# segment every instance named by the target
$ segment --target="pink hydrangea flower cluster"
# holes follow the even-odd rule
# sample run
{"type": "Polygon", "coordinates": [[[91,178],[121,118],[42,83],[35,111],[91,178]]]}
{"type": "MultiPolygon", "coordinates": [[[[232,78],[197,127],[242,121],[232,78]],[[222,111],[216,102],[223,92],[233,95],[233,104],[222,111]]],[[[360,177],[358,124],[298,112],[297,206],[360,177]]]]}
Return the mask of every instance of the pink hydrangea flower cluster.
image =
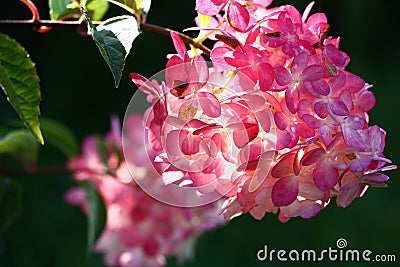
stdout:
{"type": "Polygon", "coordinates": [[[155,161],[166,166],[160,172],[166,184],[197,187],[200,196],[217,192],[227,201],[222,211],[227,221],[239,214],[250,212],[253,217],[260,219],[268,212],[279,213],[279,220],[283,222],[297,216],[308,218],[316,216],[334,196],[339,207],[346,207],[369,187],[385,187],[389,177],[380,172],[396,167],[384,165],[392,162],[383,156],[386,132],[377,126],[368,126],[368,112],[375,105],[375,97],[370,90],[372,86],[356,75],[346,70],[350,57],[339,48],[339,38],[328,37],[329,25],[324,13],[309,15],[313,2],[302,14],[292,6],[269,7],[272,1],[255,0],[251,1],[234,0],[197,0],[196,9],[200,15],[196,19],[200,33],[197,40],[202,41],[208,38],[216,41],[211,52],[209,65],[196,49],[188,50],[178,35],[172,32],[171,37],[177,53],[169,57],[165,71],[165,82],[150,81],[138,74],[131,74],[131,78],[142,92],[148,94],[147,100],[152,104],[145,115],[146,137],[153,150],[158,154],[155,161]]]}
{"type": "MultiPolygon", "coordinates": [[[[176,207],[162,203],[145,193],[134,181],[127,167],[128,163],[121,158],[122,149],[121,130],[118,119],[114,118],[112,122],[112,130],[105,139],[106,153],[106,163],[100,153],[98,139],[92,135],[83,141],[82,153],[76,158],[69,161],[68,166],[73,171],[75,178],[80,181],[85,180],[91,180],[103,199],[106,207],[107,217],[105,228],[95,246],[95,251],[104,254],[104,261],[108,266],[141,267],[165,266],[167,256],[176,256],[181,261],[191,256],[195,239],[200,233],[214,228],[225,221],[216,215],[222,203],[213,203],[206,206],[191,208],[176,207]]],[[[143,139],[142,117],[133,115],[126,119],[130,129],[128,133],[130,148],[126,153],[136,153],[136,162],[130,162],[135,170],[135,179],[145,179],[150,183],[164,185],[151,166],[147,165],[142,156],[147,156],[143,146],[137,141],[143,139]]],[[[66,201],[79,206],[87,213],[88,207],[83,188],[73,188],[66,193],[66,201]]],[[[174,196],[177,198],[185,198],[184,194],[174,196]]],[[[164,194],[172,194],[167,190],[164,194]]]]}

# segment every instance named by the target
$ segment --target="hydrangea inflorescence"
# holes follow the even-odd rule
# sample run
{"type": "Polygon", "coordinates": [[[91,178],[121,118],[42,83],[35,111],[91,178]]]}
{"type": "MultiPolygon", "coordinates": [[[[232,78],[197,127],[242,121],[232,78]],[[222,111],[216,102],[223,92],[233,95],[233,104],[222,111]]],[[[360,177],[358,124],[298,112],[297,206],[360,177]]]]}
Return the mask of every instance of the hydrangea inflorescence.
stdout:
{"type": "Polygon", "coordinates": [[[215,41],[208,64],[196,49],[187,50],[179,35],[171,33],[172,40],[177,53],[170,56],[166,65],[164,82],[150,81],[138,74],[129,75],[140,90],[148,95],[147,99],[151,104],[145,115],[146,138],[156,156],[153,162],[165,183],[183,187],[190,186],[197,188],[200,197],[216,192],[227,201],[221,211],[227,221],[237,215],[248,212],[260,220],[267,212],[279,213],[279,219],[283,222],[297,216],[308,218],[316,216],[335,196],[339,207],[347,207],[353,200],[362,195],[369,186],[385,188],[388,177],[380,172],[396,167],[384,165],[392,162],[383,156],[386,132],[377,126],[368,126],[368,112],[375,105],[375,97],[370,90],[372,86],[356,75],[346,70],[350,57],[338,48],[340,39],[327,36],[330,26],[324,13],[311,14],[312,2],[302,14],[292,6],[269,7],[272,1],[255,0],[251,1],[197,0],[196,6],[199,16],[196,20],[200,33],[196,41],[201,42],[208,38],[215,41]]]}
{"type": "MultiPolygon", "coordinates": [[[[203,232],[214,228],[224,223],[224,219],[217,216],[218,211],[222,205],[222,201],[211,203],[201,207],[191,208],[175,207],[161,202],[146,194],[133,180],[126,163],[121,157],[122,153],[121,127],[117,118],[112,118],[112,130],[105,139],[103,153],[97,136],[89,136],[83,141],[82,153],[76,158],[69,161],[68,166],[74,173],[75,178],[79,181],[91,181],[103,199],[106,208],[107,218],[105,227],[99,239],[95,245],[95,251],[104,254],[104,261],[108,266],[139,267],[148,267],[165,266],[167,256],[175,256],[182,261],[192,256],[193,245],[197,236],[203,232]]],[[[124,121],[130,130],[124,135],[130,145],[129,149],[125,146],[125,153],[135,154],[136,162],[129,162],[135,170],[133,174],[136,180],[144,179],[154,186],[162,183],[152,166],[142,159],[147,157],[146,152],[140,141],[144,138],[141,126],[142,117],[138,115],[132,115],[124,121]]],[[[78,187],[68,191],[66,195],[67,202],[81,206],[84,211],[89,211],[84,190],[78,187]]],[[[185,199],[187,195],[183,194],[178,195],[163,188],[163,194],[177,198],[185,199]]]]}

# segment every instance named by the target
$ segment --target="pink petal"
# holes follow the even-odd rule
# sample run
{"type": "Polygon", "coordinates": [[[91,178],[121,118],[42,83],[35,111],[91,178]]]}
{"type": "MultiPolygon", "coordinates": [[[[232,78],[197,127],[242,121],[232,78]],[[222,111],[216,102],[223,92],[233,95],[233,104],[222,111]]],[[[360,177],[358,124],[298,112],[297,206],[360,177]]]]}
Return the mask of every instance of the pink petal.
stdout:
{"type": "Polygon", "coordinates": [[[282,86],[288,85],[291,81],[292,83],[292,78],[290,74],[286,68],[279,66],[275,69],[275,79],[278,84],[282,86]]]}
{"type": "Polygon", "coordinates": [[[317,215],[322,209],[323,208],[322,205],[316,203],[311,201],[311,203],[303,204],[303,202],[302,201],[302,206],[300,210],[300,216],[303,218],[311,218],[317,215]]]}
{"type": "Polygon", "coordinates": [[[375,126],[370,126],[368,129],[368,134],[371,141],[371,143],[370,145],[373,151],[375,152],[382,153],[385,145],[385,140],[386,132],[378,126],[374,125],[375,126]]]}
{"type": "Polygon", "coordinates": [[[212,94],[207,92],[200,92],[196,95],[198,95],[198,99],[203,110],[206,115],[212,118],[216,118],[220,116],[221,114],[221,107],[220,103],[216,97],[212,94]]]}
{"type": "Polygon", "coordinates": [[[260,34],[260,26],[257,26],[253,28],[253,29],[248,35],[245,42],[246,45],[252,45],[255,41],[256,43],[256,41],[260,34]]]}
{"type": "Polygon", "coordinates": [[[158,100],[153,105],[151,112],[152,111],[154,118],[153,122],[159,125],[161,125],[164,123],[165,117],[167,114],[165,103],[160,99],[158,100]]]}
{"type": "Polygon", "coordinates": [[[251,213],[252,217],[258,220],[261,220],[264,216],[266,212],[264,207],[261,205],[257,205],[250,210],[250,215],[251,213]]]}
{"type": "Polygon", "coordinates": [[[307,66],[308,62],[308,56],[307,52],[304,51],[295,56],[295,57],[291,65],[291,71],[292,75],[297,76],[303,72],[307,66]]]}
{"type": "Polygon", "coordinates": [[[349,90],[342,90],[338,98],[338,99],[344,103],[349,111],[353,109],[354,105],[353,104],[353,97],[349,90]]]}
{"type": "Polygon", "coordinates": [[[281,130],[285,130],[287,128],[288,124],[288,120],[286,116],[281,112],[276,112],[274,115],[275,122],[277,127],[281,130]]]}
{"type": "Polygon", "coordinates": [[[206,15],[213,16],[217,14],[228,1],[229,0],[200,0],[196,2],[196,10],[200,13],[206,15]]]}
{"type": "Polygon", "coordinates": [[[244,85],[246,81],[247,83],[250,79],[253,83],[257,83],[257,82],[259,79],[258,75],[259,73],[256,69],[256,67],[254,66],[248,66],[250,67],[245,67],[240,69],[240,74],[239,79],[242,80],[244,80],[244,83],[241,81],[239,82],[244,85]]]}
{"type": "Polygon", "coordinates": [[[264,97],[265,97],[266,102],[270,105],[276,110],[279,112],[282,112],[282,110],[278,100],[271,94],[266,92],[262,92],[264,97]]]}
{"type": "Polygon", "coordinates": [[[299,189],[299,181],[297,176],[289,176],[281,178],[280,178],[273,186],[271,195],[273,204],[278,207],[284,206],[288,206],[289,205],[295,201],[297,197],[299,189]]]}
{"type": "Polygon", "coordinates": [[[153,121],[150,126],[149,128],[148,135],[147,140],[148,138],[149,143],[154,150],[157,151],[161,151],[163,148],[163,146],[161,142],[161,126],[153,121]]]}
{"type": "Polygon", "coordinates": [[[321,139],[326,146],[327,146],[331,143],[332,139],[332,129],[327,125],[322,125],[322,126],[318,128],[318,132],[321,138],[321,139]]]}
{"type": "Polygon", "coordinates": [[[346,72],[346,89],[353,93],[357,92],[362,89],[365,84],[365,81],[361,78],[349,72],[346,72]]]}
{"type": "Polygon", "coordinates": [[[308,115],[312,114],[313,113],[312,109],[312,105],[311,105],[310,101],[309,101],[305,99],[301,99],[298,106],[298,111],[297,115],[301,118],[303,119],[303,116],[307,114],[308,115]]]}
{"type": "Polygon", "coordinates": [[[239,205],[238,201],[235,201],[230,204],[229,205],[223,213],[224,219],[227,221],[229,221],[234,218],[242,214],[242,212],[240,204],[239,205]]]}
{"type": "Polygon", "coordinates": [[[332,163],[328,160],[323,160],[316,165],[313,171],[313,177],[315,184],[320,190],[325,191],[332,189],[337,183],[339,178],[339,174],[337,170],[333,167],[333,163],[332,163]]]}
{"type": "Polygon", "coordinates": [[[306,123],[303,122],[299,122],[295,125],[296,131],[300,136],[307,138],[310,138],[315,136],[315,131],[306,124],[306,123]]]}
{"type": "Polygon", "coordinates": [[[376,102],[376,101],[375,97],[373,93],[369,91],[365,91],[356,99],[357,102],[357,106],[361,108],[364,112],[368,112],[370,110],[375,106],[376,102]]]}
{"type": "Polygon", "coordinates": [[[228,9],[227,17],[230,25],[235,29],[240,32],[245,32],[248,26],[250,20],[250,16],[248,10],[244,6],[239,3],[235,1],[231,2],[230,3],[228,9]]]}
{"type": "Polygon", "coordinates": [[[295,153],[292,153],[288,154],[279,159],[279,160],[273,167],[271,171],[271,173],[272,177],[277,178],[279,178],[287,176],[291,174],[293,174],[293,164],[295,156],[295,153]]]}
{"type": "Polygon", "coordinates": [[[247,143],[254,139],[258,134],[259,129],[257,124],[247,123],[238,123],[234,124],[228,125],[228,128],[230,128],[234,129],[233,133],[233,137],[235,145],[239,148],[240,148],[244,147],[247,143]]]}
{"type": "Polygon", "coordinates": [[[232,48],[224,46],[220,46],[222,47],[216,47],[213,49],[212,49],[210,57],[212,61],[212,62],[216,63],[225,64],[225,66],[227,62],[226,62],[225,58],[229,58],[225,56],[227,53],[232,51],[232,48]]]}
{"type": "Polygon", "coordinates": [[[224,59],[228,64],[237,68],[245,67],[250,65],[249,59],[247,55],[240,51],[236,50],[235,50],[232,55],[233,57],[234,58],[226,57],[224,59]]]}
{"type": "Polygon", "coordinates": [[[272,187],[265,187],[260,190],[255,198],[255,204],[263,207],[265,211],[270,212],[274,211],[277,208],[273,205],[272,201],[271,196],[272,187]]]}
{"type": "Polygon", "coordinates": [[[325,118],[328,116],[328,111],[326,107],[326,103],[322,100],[321,100],[314,103],[314,110],[315,112],[319,117],[324,119],[325,118]]]}
{"type": "Polygon", "coordinates": [[[255,94],[249,93],[248,94],[242,95],[241,98],[245,100],[247,105],[253,110],[257,110],[264,109],[266,100],[262,94],[254,93],[255,94]]]}
{"type": "Polygon", "coordinates": [[[342,131],[345,142],[347,144],[356,148],[363,150],[366,148],[366,145],[363,139],[361,134],[356,130],[355,130],[350,127],[342,127],[342,131]]]}
{"type": "Polygon", "coordinates": [[[190,66],[190,74],[188,79],[190,83],[191,84],[195,86],[195,89],[199,89],[205,85],[209,78],[209,73],[207,64],[202,56],[196,56],[192,62],[190,66]]]}
{"type": "MultiPolygon", "coordinates": [[[[327,17],[324,13],[314,13],[316,14],[312,14],[306,21],[308,25],[326,24],[328,22],[327,17]]],[[[307,10],[310,5],[312,7],[313,2],[309,4],[306,9],[307,10]]],[[[303,15],[304,16],[306,12],[306,10],[303,15]]],[[[318,32],[313,33],[316,34],[318,34],[318,32]]]]}
{"type": "Polygon", "coordinates": [[[193,119],[188,122],[187,123],[186,125],[188,128],[199,129],[210,125],[206,123],[197,119],[193,119]]]}
{"type": "Polygon", "coordinates": [[[287,13],[287,14],[290,18],[291,24],[301,24],[302,22],[302,16],[298,10],[293,6],[289,5],[287,5],[283,7],[287,13]]]}
{"type": "Polygon", "coordinates": [[[277,130],[276,134],[277,136],[276,149],[279,150],[289,147],[289,146],[291,142],[292,141],[291,136],[285,129],[285,131],[277,130]]]}
{"type": "Polygon", "coordinates": [[[272,124],[271,121],[271,116],[269,111],[267,110],[262,110],[255,113],[257,120],[261,126],[261,127],[266,133],[270,132],[272,124]]]}
{"type": "Polygon", "coordinates": [[[232,144],[229,136],[226,132],[222,132],[221,135],[221,152],[225,160],[232,163],[234,162],[234,159],[232,157],[232,144]]]}
{"type": "Polygon", "coordinates": [[[301,207],[301,205],[300,203],[297,199],[289,205],[287,206],[280,207],[281,213],[283,213],[285,216],[290,217],[290,218],[299,216],[300,211],[301,207]]]}
{"type": "Polygon", "coordinates": [[[309,114],[304,114],[302,118],[310,128],[317,129],[323,125],[323,122],[320,121],[311,115],[309,114]]]}
{"type": "Polygon", "coordinates": [[[284,223],[290,220],[290,217],[285,216],[281,211],[278,216],[279,221],[282,223],[284,223]]]}
{"type": "Polygon", "coordinates": [[[335,46],[331,44],[327,44],[325,47],[325,52],[328,57],[336,67],[345,68],[348,64],[350,62],[350,58],[345,52],[341,51],[338,50],[335,46]]]}
{"type": "Polygon", "coordinates": [[[252,192],[258,189],[264,182],[271,168],[271,165],[274,159],[275,155],[275,151],[267,151],[260,155],[260,158],[259,163],[256,169],[249,185],[249,192],[252,192]]]}
{"type": "Polygon", "coordinates": [[[324,149],[320,148],[316,148],[306,153],[303,157],[301,162],[303,166],[309,166],[314,164],[321,160],[325,154],[326,153],[324,149]]]}
{"type": "Polygon", "coordinates": [[[172,31],[171,31],[170,35],[171,35],[173,43],[174,46],[179,55],[183,58],[185,58],[185,55],[187,52],[185,45],[180,36],[176,33],[172,31]]]}
{"type": "Polygon", "coordinates": [[[305,182],[301,182],[299,186],[299,195],[307,199],[312,200],[322,200],[324,197],[324,192],[317,188],[314,183],[305,182]]]}
{"type": "MultiPolygon", "coordinates": [[[[316,2],[312,2],[308,4],[303,13],[302,18],[302,22],[305,23],[306,21],[309,23],[311,21],[308,21],[307,20],[308,15],[309,17],[309,13],[310,13],[312,8],[315,3],[316,2]]],[[[310,20],[312,18],[308,19],[310,20]]]]}
{"type": "Polygon", "coordinates": [[[184,173],[171,165],[168,169],[164,170],[162,174],[163,182],[167,185],[175,182],[183,178],[184,177],[184,173]]]}
{"type": "Polygon", "coordinates": [[[337,93],[342,90],[346,82],[346,75],[344,74],[339,74],[329,79],[328,83],[333,92],[333,93],[337,93]]]}
{"type": "Polygon", "coordinates": [[[264,8],[268,7],[273,1],[274,0],[253,0],[253,4],[259,5],[260,6],[264,8]]]}
{"type": "Polygon", "coordinates": [[[201,137],[188,132],[189,131],[181,130],[179,133],[179,143],[175,143],[174,145],[175,145],[179,144],[183,153],[187,155],[195,154],[199,152],[200,146],[201,137]]]}
{"type": "Polygon", "coordinates": [[[130,73],[129,78],[135,83],[139,90],[140,90],[146,94],[151,95],[159,96],[159,91],[155,88],[154,87],[149,80],[142,76],[136,73],[130,73]]]}
{"type": "Polygon", "coordinates": [[[261,63],[258,69],[258,75],[260,88],[262,91],[266,91],[271,89],[271,86],[273,82],[274,78],[274,71],[271,65],[267,63],[261,63]]]}
{"type": "Polygon", "coordinates": [[[217,185],[217,178],[215,174],[213,173],[206,173],[208,174],[201,172],[189,172],[189,176],[193,182],[194,185],[198,191],[204,194],[213,192],[215,189],[217,185]]]}
{"type": "MultiPolygon", "coordinates": [[[[219,130],[223,127],[221,125],[211,124],[194,131],[193,134],[197,135],[201,135],[202,134],[204,136],[211,137],[213,134],[218,133],[221,131],[219,130]]],[[[195,128],[194,126],[193,128],[195,128]]]]}
{"type": "Polygon", "coordinates": [[[389,177],[387,175],[380,173],[373,173],[371,174],[363,175],[362,178],[363,181],[367,181],[380,182],[385,182],[389,180],[389,177]]]}
{"type": "Polygon", "coordinates": [[[330,88],[327,82],[321,79],[322,80],[319,80],[312,82],[312,87],[318,94],[326,96],[330,93],[330,88]]]}
{"type": "Polygon", "coordinates": [[[324,67],[320,65],[312,65],[310,66],[309,66],[302,72],[301,77],[303,81],[315,81],[323,78],[325,74],[326,71],[324,67]]]}
{"type": "Polygon", "coordinates": [[[294,173],[297,177],[299,175],[301,167],[300,160],[301,160],[300,157],[300,151],[299,149],[296,153],[295,158],[293,162],[293,167],[294,173]]]}
{"type": "Polygon", "coordinates": [[[181,156],[182,154],[182,152],[179,145],[179,139],[180,131],[178,130],[171,130],[167,135],[165,141],[165,146],[166,152],[168,155],[177,156],[181,156]]]}
{"type": "Polygon", "coordinates": [[[348,206],[358,197],[359,197],[361,192],[360,187],[361,186],[357,185],[352,187],[348,190],[342,191],[340,191],[337,197],[337,202],[338,206],[344,208],[348,206]]]}
{"type": "Polygon", "coordinates": [[[184,63],[182,59],[177,55],[173,55],[168,61],[166,65],[165,76],[166,83],[168,87],[172,88],[176,87],[176,81],[186,82],[188,79],[188,75],[189,63],[184,63]]]}
{"type": "Polygon", "coordinates": [[[328,104],[328,106],[331,112],[336,115],[341,116],[346,116],[350,114],[350,112],[345,104],[341,100],[337,99],[332,99],[328,104]]]}
{"type": "Polygon", "coordinates": [[[292,114],[295,114],[297,112],[299,100],[300,100],[299,91],[297,88],[288,88],[285,93],[286,100],[286,104],[289,110],[292,114]]]}

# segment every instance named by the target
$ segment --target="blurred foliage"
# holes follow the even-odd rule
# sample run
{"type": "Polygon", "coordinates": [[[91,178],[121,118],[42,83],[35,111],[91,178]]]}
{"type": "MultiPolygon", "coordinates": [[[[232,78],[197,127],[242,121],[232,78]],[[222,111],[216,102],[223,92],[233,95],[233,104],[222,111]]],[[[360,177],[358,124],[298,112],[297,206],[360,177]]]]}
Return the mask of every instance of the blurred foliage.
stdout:
{"type": "MultiPolygon", "coordinates": [[[[62,121],[74,131],[80,140],[86,135],[96,133],[103,134],[108,130],[110,114],[118,114],[121,118],[135,89],[128,77],[128,72],[138,72],[148,77],[165,67],[167,53],[173,52],[172,42],[167,37],[145,31],[134,43],[132,51],[128,58],[119,88],[115,90],[113,81],[106,64],[99,54],[91,39],[79,36],[75,29],[55,29],[45,34],[34,33],[30,28],[0,26],[0,32],[8,34],[24,46],[36,64],[41,81],[42,97],[41,112],[46,116],[62,121]]],[[[316,217],[310,220],[295,218],[284,224],[279,223],[276,215],[268,215],[260,222],[246,215],[235,219],[226,226],[201,236],[198,241],[194,260],[182,265],[187,267],[204,266],[262,266],[299,265],[299,263],[259,262],[255,255],[265,244],[274,249],[312,249],[320,250],[336,246],[336,240],[341,237],[347,240],[348,248],[369,249],[375,253],[396,254],[397,264],[384,263],[384,266],[397,266],[400,259],[400,227],[399,199],[400,177],[398,170],[388,173],[391,178],[388,189],[370,189],[362,199],[358,199],[346,209],[338,208],[334,202],[316,217]]],[[[398,134],[400,130],[398,111],[400,95],[398,78],[400,54],[398,44],[400,38],[397,32],[399,3],[393,0],[383,2],[355,0],[317,0],[313,12],[326,12],[332,29],[331,36],[341,36],[341,47],[352,58],[349,69],[374,85],[373,91],[377,99],[377,104],[370,114],[370,125],[378,124],[388,132],[385,155],[399,165],[400,159],[398,134]]],[[[86,219],[79,208],[67,205],[63,199],[66,190],[75,184],[66,176],[56,176],[38,177],[14,177],[23,187],[23,211],[17,219],[0,237],[0,267],[41,267],[104,266],[100,255],[85,257],[86,238],[86,219]]],[[[149,14],[148,22],[180,30],[192,26],[195,17],[194,0],[161,1],[155,0],[149,14]]],[[[29,12],[19,1],[3,0],[0,9],[0,19],[30,18],[29,12]]],[[[66,158],[49,145],[39,149],[39,166],[64,166],[66,158]]],[[[1,97],[0,126],[17,116],[6,101],[5,97],[1,97]]],[[[373,266],[373,263],[357,262],[327,262],[323,266],[373,266]]],[[[300,10],[304,9],[308,1],[275,1],[274,5],[292,3],[300,10]]],[[[36,1],[44,19],[48,13],[47,1],[36,1]]],[[[106,17],[123,13],[121,9],[113,6],[106,17]]],[[[175,259],[169,259],[168,266],[179,266],[175,259]]],[[[14,161],[4,161],[3,166],[13,167],[14,161]]],[[[303,263],[308,266],[318,266],[321,264],[303,263]]]]}

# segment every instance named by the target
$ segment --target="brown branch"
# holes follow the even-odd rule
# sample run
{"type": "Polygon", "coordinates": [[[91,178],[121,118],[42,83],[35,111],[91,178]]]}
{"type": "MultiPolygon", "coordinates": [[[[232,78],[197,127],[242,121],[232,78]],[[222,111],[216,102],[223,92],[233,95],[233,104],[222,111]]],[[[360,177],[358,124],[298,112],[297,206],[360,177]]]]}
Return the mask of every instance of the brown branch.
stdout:
{"type": "MultiPolygon", "coordinates": [[[[19,27],[24,26],[29,27],[33,27],[37,29],[47,29],[55,27],[65,28],[78,27],[82,25],[82,22],[78,21],[72,21],[50,20],[38,20],[33,26],[34,20],[0,20],[0,26],[12,26],[19,27]]],[[[156,25],[145,23],[140,24],[142,30],[147,31],[158,33],[164,35],[169,36],[172,31],[178,34],[186,44],[192,45],[194,47],[201,50],[205,55],[209,56],[211,51],[208,47],[202,44],[197,42],[191,37],[187,35],[168,28],[161,27],[156,25]]],[[[93,22],[94,26],[99,24],[102,22],[93,22]]]]}

